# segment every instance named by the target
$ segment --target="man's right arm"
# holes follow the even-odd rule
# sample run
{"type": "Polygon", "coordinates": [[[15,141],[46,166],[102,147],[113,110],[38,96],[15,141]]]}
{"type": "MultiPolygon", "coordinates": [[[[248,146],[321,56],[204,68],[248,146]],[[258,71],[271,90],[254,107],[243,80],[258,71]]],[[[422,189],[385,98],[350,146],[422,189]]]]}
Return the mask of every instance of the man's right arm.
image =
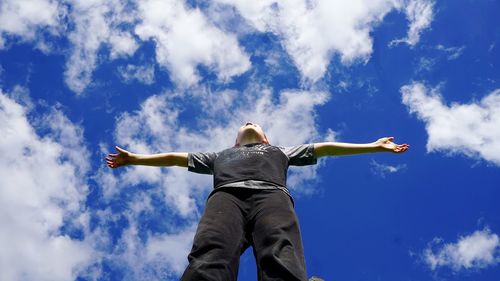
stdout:
{"type": "Polygon", "coordinates": [[[170,153],[148,154],[132,154],[131,164],[134,165],[160,166],[173,166],[188,167],[188,153],[184,152],[168,152],[170,153]]]}
{"type": "Polygon", "coordinates": [[[119,147],[115,147],[118,153],[114,154],[109,154],[106,158],[106,162],[109,168],[116,168],[127,165],[135,165],[158,166],[173,166],[188,167],[188,153],[184,152],[174,152],[154,154],[139,154],[133,153],[119,147]]]}

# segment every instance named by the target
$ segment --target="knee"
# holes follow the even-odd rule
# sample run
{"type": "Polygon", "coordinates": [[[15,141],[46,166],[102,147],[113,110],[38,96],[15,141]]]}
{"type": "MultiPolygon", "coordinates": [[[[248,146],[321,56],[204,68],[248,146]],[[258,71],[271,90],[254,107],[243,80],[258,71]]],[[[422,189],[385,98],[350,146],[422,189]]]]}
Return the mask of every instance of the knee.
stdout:
{"type": "Polygon", "coordinates": [[[226,262],[228,261],[213,259],[215,260],[208,260],[196,258],[192,258],[190,255],[190,262],[183,275],[180,281],[209,281],[232,280],[236,280],[237,276],[238,264],[232,263],[226,262]]]}

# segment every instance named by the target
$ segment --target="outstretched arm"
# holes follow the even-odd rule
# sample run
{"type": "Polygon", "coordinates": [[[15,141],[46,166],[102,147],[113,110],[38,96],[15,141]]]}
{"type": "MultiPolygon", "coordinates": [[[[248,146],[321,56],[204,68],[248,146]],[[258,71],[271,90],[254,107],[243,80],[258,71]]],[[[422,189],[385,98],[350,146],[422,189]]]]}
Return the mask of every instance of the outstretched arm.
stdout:
{"type": "Polygon", "coordinates": [[[395,144],[393,141],[395,137],[385,137],[379,139],[375,142],[363,144],[343,143],[339,142],[330,142],[314,143],[314,154],[317,158],[325,156],[337,156],[357,154],[365,153],[382,152],[387,152],[400,153],[404,152],[409,148],[409,144],[395,144]]]}
{"type": "Polygon", "coordinates": [[[188,163],[187,159],[188,157],[188,153],[182,152],[181,153],[175,152],[164,153],[154,154],[138,154],[132,153],[126,150],[116,146],[117,154],[109,154],[106,158],[106,162],[109,168],[117,168],[126,165],[135,165],[158,166],[174,166],[187,167],[188,163]]]}

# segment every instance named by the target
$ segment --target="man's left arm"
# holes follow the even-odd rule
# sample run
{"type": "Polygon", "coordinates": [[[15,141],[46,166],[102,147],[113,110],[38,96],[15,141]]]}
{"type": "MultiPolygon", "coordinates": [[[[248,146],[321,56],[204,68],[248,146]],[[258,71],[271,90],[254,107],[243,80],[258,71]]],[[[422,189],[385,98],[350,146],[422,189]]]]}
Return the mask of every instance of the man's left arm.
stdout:
{"type": "Polygon", "coordinates": [[[409,144],[397,144],[393,142],[394,137],[385,137],[377,140],[376,142],[360,144],[354,143],[328,142],[314,143],[314,156],[318,158],[326,156],[338,156],[358,154],[380,152],[384,152],[403,153],[409,148],[409,144]]]}

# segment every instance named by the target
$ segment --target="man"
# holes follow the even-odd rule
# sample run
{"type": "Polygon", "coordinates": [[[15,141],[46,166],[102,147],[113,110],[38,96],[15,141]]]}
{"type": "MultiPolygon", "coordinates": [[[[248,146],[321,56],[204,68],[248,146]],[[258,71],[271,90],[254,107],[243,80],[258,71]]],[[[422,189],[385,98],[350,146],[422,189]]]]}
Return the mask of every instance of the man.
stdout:
{"type": "Polygon", "coordinates": [[[240,256],[251,245],[257,262],[259,281],[279,280],[286,281],[307,281],[302,244],[298,222],[294,209],[294,202],[286,186],[286,178],[288,166],[293,165],[300,166],[316,164],[319,157],[357,154],[361,153],[384,152],[402,153],[408,149],[410,145],[393,143],[393,137],[381,138],[372,143],[360,144],[333,142],[312,143],[288,147],[271,146],[261,126],[248,122],[239,129],[234,147],[218,152],[177,153],[173,152],[149,155],[135,154],[118,147],[118,154],[109,154],[106,160],[108,167],[115,168],[126,165],[173,166],[187,167],[189,171],[213,175],[214,189],[208,197],[204,213],[200,221],[188,259],[189,264],[180,280],[186,281],[191,280],[236,281],[240,256]]]}

